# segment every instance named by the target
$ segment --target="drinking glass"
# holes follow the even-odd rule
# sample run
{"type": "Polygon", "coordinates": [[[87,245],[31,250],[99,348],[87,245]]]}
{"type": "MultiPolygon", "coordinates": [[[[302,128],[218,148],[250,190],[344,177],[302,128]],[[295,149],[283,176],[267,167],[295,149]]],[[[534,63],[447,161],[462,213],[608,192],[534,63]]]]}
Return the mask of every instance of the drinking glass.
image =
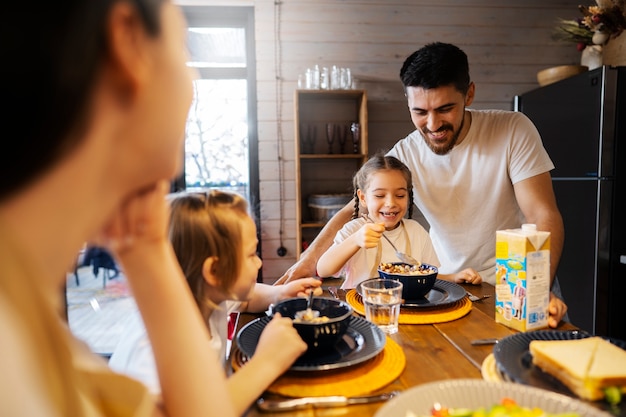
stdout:
{"type": "Polygon", "coordinates": [[[326,126],[326,132],[327,140],[329,147],[328,153],[333,155],[333,151],[332,146],[334,142],[335,138],[335,124],[333,123],[327,123],[326,126]]]}
{"type": "Polygon", "coordinates": [[[402,300],[402,292],[403,284],[399,281],[388,279],[374,279],[365,281],[361,285],[362,296],[365,307],[366,319],[376,325],[387,334],[393,334],[398,332],[398,322],[402,300]]]}
{"type": "Polygon", "coordinates": [[[301,153],[306,154],[310,154],[314,153],[315,141],[316,131],[316,127],[312,124],[303,123],[301,126],[301,130],[300,135],[301,133],[302,144],[301,153]]]}
{"type": "Polygon", "coordinates": [[[359,123],[355,122],[351,124],[351,128],[353,145],[353,150],[354,154],[358,154],[359,152],[359,145],[361,136],[360,125],[359,123]]]}
{"type": "Polygon", "coordinates": [[[341,154],[345,153],[345,145],[347,140],[348,132],[348,126],[344,125],[337,125],[337,134],[338,140],[340,147],[340,152],[341,154]]]}
{"type": "Polygon", "coordinates": [[[352,87],[352,77],[350,68],[341,68],[340,71],[340,84],[342,89],[351,89],[352,87]]]}

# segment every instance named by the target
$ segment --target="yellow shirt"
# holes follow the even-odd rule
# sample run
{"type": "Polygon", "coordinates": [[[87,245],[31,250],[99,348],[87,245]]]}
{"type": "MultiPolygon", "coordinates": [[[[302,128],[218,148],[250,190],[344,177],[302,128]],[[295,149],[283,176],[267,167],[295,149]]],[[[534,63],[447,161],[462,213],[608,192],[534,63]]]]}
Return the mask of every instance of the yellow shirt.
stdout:
{"type": "Polygon", "coordinates": [[[5,228],[0,223],[0,416],[113,416],[118,417],[127,416],[140,417],[153,415],[155,400],[142,384],[125,376],[112,372],[104,359],[92,353],[87,346],[72,335],[67,325],[60,315],[58,307],[61,290],[56,293],[53,289],[56,277],[51,277],[31,262],[22,250],[12,241],[5,228]]]}

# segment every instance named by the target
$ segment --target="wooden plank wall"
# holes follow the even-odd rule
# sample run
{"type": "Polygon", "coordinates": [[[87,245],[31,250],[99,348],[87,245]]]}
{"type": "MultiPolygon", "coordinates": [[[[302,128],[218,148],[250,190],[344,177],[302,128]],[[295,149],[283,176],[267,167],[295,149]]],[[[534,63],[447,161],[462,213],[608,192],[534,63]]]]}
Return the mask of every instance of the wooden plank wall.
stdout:
{"type": "Polygon", "coordinates": [[[391,147],[396,141],[413,130],[398,77],[400,67],[406,57],[427,42],[442,41],[456,44],[469,55],[471,77],[478,87],[473,108],[511,109],[514,96],[537,87],[536,72],[551,66],[580,63],[580,56],[574,46],[553,41],[550,36],[557,18],[579,18],[578,6],[580,0],[272,0],[182,0],[178,4],[201,5],[254,6],[255,14],[258,102],[258,117],[262,239],[264,281],[271,283],[295,262],[295,199],[293,129],[293,91],[297,86],[298,75],[314,65],[350,67],[360,88],[368,90],[370,153],[391,147]],[[277,256],[281,228],[283,244],[289,250],[285,257],[277,256]],[[284,202],[279,201],[282,169],[284,202]],[[280,70],[275,64],[278,51],[280,70]]]}

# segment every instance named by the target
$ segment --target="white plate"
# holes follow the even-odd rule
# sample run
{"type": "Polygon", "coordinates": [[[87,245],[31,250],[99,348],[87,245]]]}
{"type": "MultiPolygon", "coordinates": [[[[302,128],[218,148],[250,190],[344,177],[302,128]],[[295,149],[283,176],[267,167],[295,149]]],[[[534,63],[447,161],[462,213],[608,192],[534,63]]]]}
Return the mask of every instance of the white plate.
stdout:
{"type": "Polygon", "coordinates": [[[611,415],[587,404],[564,395],[536,388],[509,382],[494,382],[477,379],[452,379],[424,384],[408,389],[382,406],[376,413],[374,417],[405,417],[409,411],[418,416],[429,416],[434,402],[438,402],[443,406],[457,408],[471,408],[488,407],[498,403],[505,397],[512,398],[521,406],[528,407],[538,407],[549,413],[566,412],[575,412],[585,417],[606,417],[611,415]]]}

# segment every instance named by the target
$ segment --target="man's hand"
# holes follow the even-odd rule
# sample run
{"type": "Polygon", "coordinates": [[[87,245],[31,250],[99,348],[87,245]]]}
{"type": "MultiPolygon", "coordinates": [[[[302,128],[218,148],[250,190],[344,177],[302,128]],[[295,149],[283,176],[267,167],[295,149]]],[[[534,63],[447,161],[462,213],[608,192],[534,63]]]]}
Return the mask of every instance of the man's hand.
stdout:
{"type": "Polygon", "coordinates": [[[551,292],[550,294],[549,311],[550,316],[548,320],[548,325],[552,328],[556,328],[563,317],[566,313],[568,308],[566,304],[562,300],[556,296],[551,292]]]}
{"type": "Polygon", "coordinates": [[[297,279],[316,276],[316,271],[317,257],[312,254],[312,252],[305,251],[301,256],[299,261],[290,267],[283,276],[278,279],[274,284],[275,285],[284,284],[297,279]]]}
{"type": "Polygon", "coordinates": [[[471,268],[467,268],[453,275],[453,279],[455,283],[465,283],[475,285],[480,285],[483,281],[481,276],[478,272],[471,268]]]}
{"type": "Polygon", "coordinates": [[[327,222],[318,235],[309,246],[301,255],[299,260],[287,270],[285,274],[276,281],[274,285],[283,284],[300,278],[317,276],[316,268],[318,260],[326,250],[330,247],[337,232],[344,224],[350,220],[353,210],[353,202],[349,202],[327,222]]]}

